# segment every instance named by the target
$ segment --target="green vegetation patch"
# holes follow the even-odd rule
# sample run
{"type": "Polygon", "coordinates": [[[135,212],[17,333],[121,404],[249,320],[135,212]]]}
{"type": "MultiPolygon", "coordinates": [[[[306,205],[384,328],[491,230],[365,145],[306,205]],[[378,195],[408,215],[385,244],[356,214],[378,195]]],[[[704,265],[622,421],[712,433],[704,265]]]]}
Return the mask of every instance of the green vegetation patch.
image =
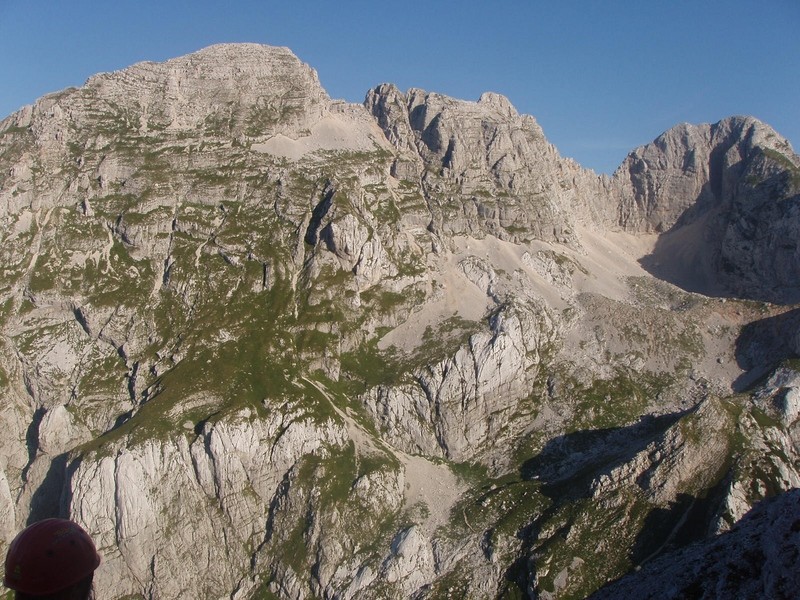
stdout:
{"type": "Polygon", "coordinates": [[[609,379],[597,379],[587,386],[567,376],[568,383],[565,387],[566,396],[573,404],[575,414],[567,432],[585,429],[598,429],[628,425],[642,415],[659,394],[672,384],[672,377],[667,374],[635,371],[631,369],[618,368],[614,376],[609,379]]]}
{"type": "Polygon", "coordinates": [[[400,512],[379,508],[365,502],[355,490],[356,481],[371,473],[396,470],[399,466],[388,455],[378,454],[363,455],[352,442],[343,448],[329,448],[324,453],[305,456],[290,474],[285,489],[285,499],[270,518],[273,533],[266,550],[278,560],[288,565],[296,572],[309,572],[320,556],[326,554],[320,550],[333,535],[350,559],[357,555],[364,561],[377,562],[399,524],[400,512]]]}
{"type": "Polygon", "coordinates": [[[766,156],[780,165],[780,166],[788,171],[791,185],[795,188],[800,187],[800,168],[786,155],[776,150],[769,148],[761,148],[766,156]]]}
{"type": "MultiPolygon", "coordinates": [[[[255,106],[251,108],[245,119],[245,132],[247,136],[256,137],[267,133],[278,124],[291,122],[295,118],[301,116],[304,111],[303,104],[293,103],[289,97],[282,99],[276,104],[271,101],[260,99],[255,106]]],[[[227,127],[231,125],[230,120],[228,120],[227,127]]]]}
{"type": "Polygon", "coordinates": [[[538,590],[557,594],[559,598],[566,600],[578,600],[586,597],[608,581],[629,571],[633,566],[631,557],[634,541],[642,527],[651,507],[634,492],[626,492],[612,504],[600,503],[595,499],[581,499],[571,503],[561,505],[545,514],[535,528],[540,536],[531,552],[535,566],[536,586],[538,590]]]}
{"type": "Polygon", "coordinates": [[[428,326],[423,334],[422,343],[411,353],[403,353],[392,347],[382,350],[377,348],[378,338],[371,338],[354,351],[342,353],[341,365],[344,376],[352,385],[352,393],[359,394],[370,388],[382,385],[396,385],[413,381],[413,372],[417,369],[451,356],[466,343],[471,335],[485,328],[484,324],[466,320],[456,315],[435,326],[428,326]]]}
{"type": "Polygon", "coordinates": [[[378,339],[374,338],[364,343],[357,351],[341,353],[341,368],[343,372],[343,382],[352,385],[352,393],[359,394],[370,388],[382,385],[393,385],[401,382],[403,377],[400,358],[394,349],[382,351],[377,348],[378,339]]]}

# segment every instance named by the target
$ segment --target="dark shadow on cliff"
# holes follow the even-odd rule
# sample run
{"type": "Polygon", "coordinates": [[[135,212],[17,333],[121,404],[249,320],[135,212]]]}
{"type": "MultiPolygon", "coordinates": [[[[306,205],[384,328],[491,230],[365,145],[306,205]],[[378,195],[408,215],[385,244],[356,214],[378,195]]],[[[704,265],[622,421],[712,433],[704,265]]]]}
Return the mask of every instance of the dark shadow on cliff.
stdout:
{"type": "Polygon", "coordinates": [[[667,507],[656,507],[649,512],[631,550],[630,559],[632,564],[637,567],[662,554],[701,540],[713,535],[712,526],[730,484],[730,474],[721,479],[717,484],[700,497],[679,493],[676,500],[667,507]]]}
{"type": "Polygon", "coordinates": [[[800,195],[791,193],[790,173],[780,172],[751,184],[742,181],[748,171],[740,162],[725,169],[712,162],[709,181],[704,186],[692,205],[686,209],[669,229],[660,235],[652,252],[639,260],[640,265],[653,276],[687,291],[714,297],[740,298],[782,304],[800,303],[800,284],[778,281],[775,273],[762,265],[792,263],[797,244],[794,239],[778,239],[777,228],[770,234],[764,230],[776,223],[797,221],[800,210],[800,195]],[[741,248],[738,261],[721,253],[724,236],[730,230],[751,245],[762,245],[768,257],[757,264],[753,253],[741,248]],[[758,204],[740,209],[730,203],[730,190],[724,191],[722,181],[735,181],[736,195],[748,195],[742,204],[758,204]]]}
{"type": "Polygon", "coordinates": [[[596,430],[584,430],[558,436],[549,441],[537,456],[525,462],[521,468],[520,473],[523,479],[540,481],[545,495],[559,502],[592,496],[591,482],[601,474],[609,472],[619,465],[630,461],[649,444],[689,411],[682,411],[659,416],[647,415],[631,426],[596,430]]]}
{"type": "MultiPolygon", "coordinates": [[[[524,463],[519,471],[523,480],[541,482],[541,492],[552,500],[550,507],[516,535],[523,543],[519,557],[505,572],[505,579],[509,586],[514,586],[520,590],[532,589],[536,573],[536,566],[531,556],[534,544],[539,538],[542,527],[565,506],[579,499],[592,497],[592,482],[598,477],[631,460],[693,408],[686,411],[657,416],[647,415],[631,426],[594,430],[584,430],[557,436],[548,442],[539,454],[524,463]]],[[[569,525],[565,525],[562,531],[556,531],[553,536],[569,534],[569,525]]]]}
{"type": "Polygon", "coordinates": [[[800,307],[778,315],[751,322],[743,327],[736,341],[735,356],[738,366],[745,372],[734,381],[733,388],[735,392],[744,392],[756,382],[778,366],[784,360],[798,357],[790,343],[791,338],[800,332],[800,307]]]}
{"type": "Polygon", "coordinates": [[[82,462],[82,458],[73,456],[67,453],[62,453],[52,459],[47,473],[42,483],[32,495],[30,503],[30,511],[27,521],[27,526],[42,519],[54,517],[68,518],[72,501],[72,478],[82,462]]]}
{"type": "Polygon", "coordinates": [[[738,178],[742,169],[741,163],[724,168],[724,155],[730,145],[724,144],[712,150],[709,159],[708,181],[703,185],[698,195],[667,231],[661,234],[651,254],[640,259],[641,266],[654,276],[677,286],[686,291],[712,296],[724,295],[724,290],[718,277],[718,248],[729,217],[730,207],[724,204],[723,180],[733,177],[738,178]]]}
{"type": "MultiPolygon", "coordinates": [[[[630,461],[684,417],[695,411],[697,406],[686,411],[658,416],[647,416],[632,426],[599,430],[580,431],[556,437],[549,441],[538,455],[524,463],[520,472],[523,479],[541,481],[541,492],[552,500],[551,505],[530,524],[518,531],[517,536],[522,542],[519,558],[504,572],[509,592],[525,594],[534,588],[537,575],[536,550],[538,544],[548,542],[540,539],[542,528],[548,528],[548,539],[567,538],[572,534],[573,520],[568,516],[558,530],[553,530],[565,517],[564,509],[574,502],[592,498],[592,483],[615,468],[630,461]]],[[[663,554],[708,538],[730,483],[730,471],[712,487],[696,495],[681,493],[667,507],[646,503],[641,507],[648,506],[642,527],[630,542],[623,536],[619,543],[631,544],[629,554],[630,565],[636,569],[663,554]]]]}
{"type": "MultiPolygon", "coordinates": [[[[719,240],[708,239],[709,233],[724,226],[724,218],[718,208],[714,209],[694,219],[682,217],[671,229],[660,235],[651,254],[639,259],[640,265],[653,276],[676,286],[686,291],[713,297],[731,297],[723,285],[720,277],[718,264],[719,240]]],[[[691,213],[692,209],[688,209],[684,216],[691,213]]]]}
{"type": "Polygon", "coordinates": [[[28,454],[28,462],[22,470],[22,476],[23,480],[27,480],[29,470],[35,459],[39,451],[39,428],[43,418],[46,413],[46,409],[39,407],[34,413],[30,423],[26,431],[25,441],[28,454]]]}
{"type": "Polygon", "coordinates": [[[607,584],[588,597],[594,600],[640,597],[661,598],[797,598],[797,587],[795,574],[798,555],[795,539],[800,529],[800,490],[792,489],[759,501],[729,530],[690,546],[676,544],[676,548],[668,549],[657,559],[637,570],[607,584]],[[763,578],[765,565],[772,571],[772,577],[763,578]],[[769,547],[768,556],[763,551],[769,547]]]}
{"type": "Polygon", "coordinates": [[[32,495],[30,503],[30,510],[27,525],[46,518],[60,517],[61,498],[64,487],[67,462],[67,454],[61,454],[52,459],[47,473],[41,484],[32,495]]]}

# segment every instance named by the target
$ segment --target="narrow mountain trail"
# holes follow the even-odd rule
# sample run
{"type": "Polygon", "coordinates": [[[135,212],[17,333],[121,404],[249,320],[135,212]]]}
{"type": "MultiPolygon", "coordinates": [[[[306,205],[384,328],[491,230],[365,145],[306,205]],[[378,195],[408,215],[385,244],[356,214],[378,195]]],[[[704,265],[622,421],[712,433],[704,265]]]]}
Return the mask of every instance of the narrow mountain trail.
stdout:
{"type": "Polygon", "coordinates": [[[449,522],[451,509],[468,487],[444,464],[438,464],[420,455],[411,455],[390,446],[370,433],[349,414],[337,406],[327,389],[321,383],[302,376],[303,381],[311,385],[329,402],[336,414],[342,418],[355,445],[357,463],[361,454],[388,453],[395,457],[403,466],[405,478],[404,497],[404,508],[416,509],[420,508],[425,519],[419,526],[425,534],[432,536],[437,529],[449,522]]]}

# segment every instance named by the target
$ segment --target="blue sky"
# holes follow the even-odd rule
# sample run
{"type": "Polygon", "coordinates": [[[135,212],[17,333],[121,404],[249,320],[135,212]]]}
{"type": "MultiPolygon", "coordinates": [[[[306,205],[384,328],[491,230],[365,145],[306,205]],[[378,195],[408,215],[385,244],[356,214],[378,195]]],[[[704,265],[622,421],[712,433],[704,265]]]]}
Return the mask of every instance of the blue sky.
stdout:
{"type": "Polygon", "coordinates": [[[330,96],[360,103],[368,89],[382,82],[396,83],[402,90],[417,87],[475,101],[484,90],[505,94],[520,112],[535,116],[558,151],[599,172],[611,172],[634,147],[646,143],[679,122],[714,122],[732,114],[750,114],[768,123],[797,146],[800,141],[800,0],[560,0],[485,0],[369,1],[141,0],[0,0],[0,118],[46,93],[81,84],[95,72],[116,70],[143,60],[163,61],[215,43],[244,41],[287,46],[316,70],[330,96]]]}

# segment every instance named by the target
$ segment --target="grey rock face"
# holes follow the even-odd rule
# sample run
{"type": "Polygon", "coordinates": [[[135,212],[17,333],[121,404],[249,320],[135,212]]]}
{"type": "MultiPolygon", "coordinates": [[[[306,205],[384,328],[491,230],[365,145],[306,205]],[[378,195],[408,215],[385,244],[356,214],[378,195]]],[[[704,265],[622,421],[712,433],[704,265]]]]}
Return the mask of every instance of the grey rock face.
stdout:
{"type": "Polygon", "coordinates": [[[98,586],[120,595],[143,592],[136,582],[149,581],[147,595],[179,599],[188,588],[208,596],[219,595],[221,590],[237,588],[244,573],[237,565],[249,563],[267,535],[270,507],[282,493],[281,482],[304,456],[322,456],[344,443],[344,431],[332,424],[317,425],[300,411],[288,411],[258,420],[247,409],[212,425],[208,423],[198,437],[178,432],[168,441],[147,440],[138,444],[126,439],[89,455],[71,467],[69,486],[73,491],[69,515],[90,527],[100,548],[104,549],[104,568],[98,575],[98,586]],[[170,532],[171,543],[164,545],[161,537],[164,532],[170,532]]]}
{"type": "Polygon", "coordinates": [[[0,427],[0,552],[24,523],[50,515],[71,516],[88,527],[105,557],[96,579],[97,596],[278,598],[580,597],[685,542],[687,522],[699,523],[698,536],[730,530],[760,500],[799,487],[797,374],[791,358],[798,347],[791,308],[693,295],[651,277],[636,261],[646,235],[665,230],[647,268],[670,279],[720,272],[711,285],[750,297],[791,300],[798,261],[794,253],[797,158],[778,135],[751,118],[733,118],[712,126],[680,126],[630,156],[613,179],[598,176],[559,156],[533,117],[519,115],[506,98],[489,92],[473,103],[385,84],[370,91],[363,106],[329,100],[314,72],[285,49],[246,44],[215,46],[187,56],[92,77],[83,88],[54,93],[0,122],[0,427]],[[665,259],[679,245],[699,271],[665,259]],[[772,344],[761,339],[773,329],[786,335],[772,344]]]}
{"type": "Polygon", "coordinates": [[[118,73],[99,75],[89,79],[85,88],[89,98],[114,100],[119,116],[128,111],[130,120],[124,124],[136,130],[141,135],[162,128],[172,131],[196,131],[199,127],[219,128],[229,133],[231,138],[264,136],[275,132],[294,133],[321,117],[329,101],[314,70],[300,62],[290,50],[253,44],[211,46],[193,54],[160,64],[142,63],[118,73]]]}
{"type": "Polygon", "coordinates": [[[690,597],[707,599],[729,597],[756,597],[789,598],[794,595],[800,580],[795,566],[800,544],[797,528],[800,521],[800,491],[795,489],[777,498],[763,502],[753,509],[729,532],[713,539],[664,556],[646,565],[638,572],[608,586],[589,597],[593,599],[610,598],[644,598],[653,600],[690,597]]]}
{"type": "Polygon", "coordinates": [[[645,264],[657,275],[667,278],[688,289],[704,292],[725,292],[733,295],[780,302],[793,302],[798,298],[797,279],[798,254],[792,243],[798,232],[794,230],[800,190],[800,161],[787,141],[768,126],[751,117],[733,117],[711,125],[680,125],[663,134],[652,143],[631,153],[614,175],[612,184],[620,199],[618,223],[627,230],[666,232],[645,264]]]}
{"type": "Polygon", "coordinates": [[[547,316],[524,307],[508,307],[490,320],[490,331],[474,334],[453,356],[413,372],[414,385],[378,387],[365,399],[366,407],[388,441],[407,452],[429,454],[460,462],[468,461],[476,450],[494,446],[498,435],[509,427],[512,416],[538,372],[540,351],[557,333],[547,316]]]}
{"type": "Polygon", "coordinates": [[[400,152],[393,171],[402,179],[419,180],[433,217],[432,230],[450,234],[491,235],[512,240],[529,237],[565,243],[575,243],[574,223],[582,221],[591,207],[586,203],[577,201],[585,194],[591,196],[602,188],[602,182],[570,161],[562,159],[554,147],[546,140],[540,127],[531,116],[519,115],[507,99],[498,94],[486,93],[476,102],[465,102],[417,89],[409,90],[405,96],[392,85],[382,85],[370,91],[365,102],[389,141],[400,152]],[[584,182],[586,190],[576,190],[575,181],[584,182]]]}

